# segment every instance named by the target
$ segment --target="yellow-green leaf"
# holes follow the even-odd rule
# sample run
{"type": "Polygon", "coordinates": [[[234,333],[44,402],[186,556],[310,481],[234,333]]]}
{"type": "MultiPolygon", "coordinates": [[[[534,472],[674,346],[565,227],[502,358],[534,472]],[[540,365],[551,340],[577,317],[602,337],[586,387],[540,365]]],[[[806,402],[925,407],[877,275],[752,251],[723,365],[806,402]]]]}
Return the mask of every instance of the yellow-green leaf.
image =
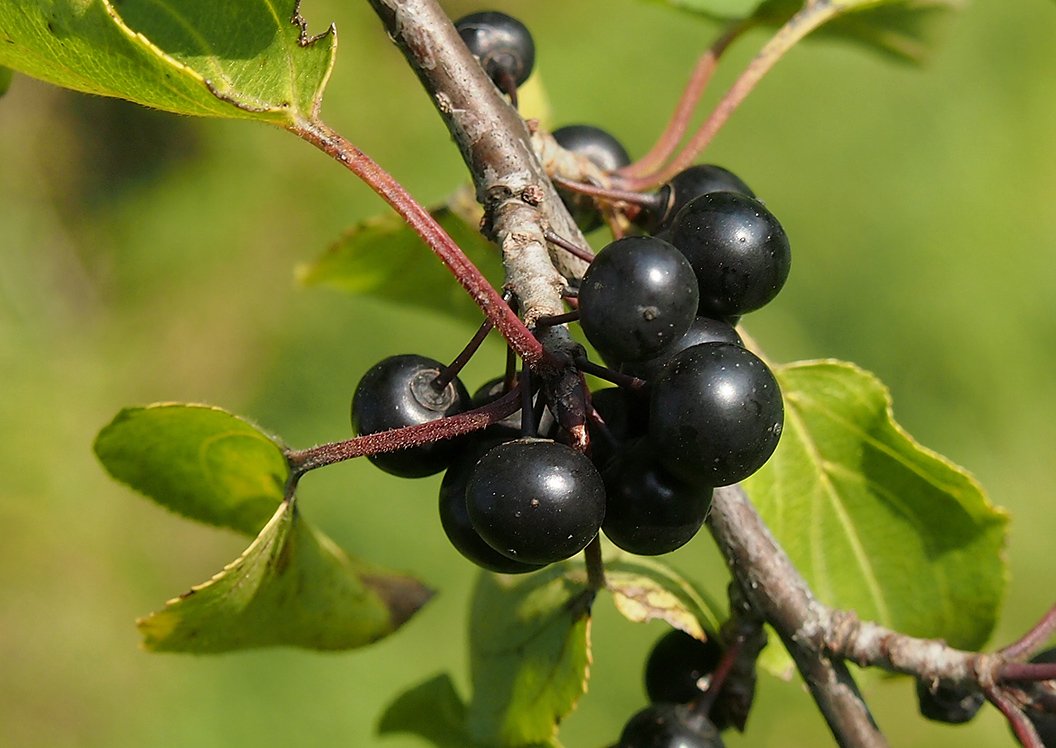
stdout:
{"type": "Polygon", "coordinates": [[[490,746],[527,746],[556,740],[558,722],[571,711],[586,689],[590,660],[589,633],[591,596],[582,570],[562,563],[526,577],[482,574],[473,597],[470,624],[470,642],[473,695],[467,714],[468,733],[475,742],[490,746]]]}
{"type": "Polygon", "coordinates": [[[333,64],[336,38],[333,26],[317,36],[310,35],[296,0],[51,0],[46,1],[0,0],[0,65],[70,89],[121,98],[158,109],[192,115],[256,119],[284,125],[315,117],[333,64]]]}
{"type": "Polygon", "coordinates": [[[234,529],[251,536],[257,534],[282,500],[290,471],[281,447],[275,440],[253,424],[221,409],[204,405],[156,404],[122,410],[98,435],[94,446],[97,457],[113,477],[171,510],[200,522],[234,529]]]}
{"type": "Polygon", "coordinates": [[[662,620],[696,638],[703,640],[719,631],[723,617],[722,609],[683,577],[659,560],[621,557],[605,560],[606,589],[612,594],[617,609],[629,620],[639,622],[657,619],[662,620]]]}
{"type": "Polygon", "coordinates": [[[756,508],[824,604],[854,610],[858,615],[915,636],[944,639],[954,647],[979,649],[992,632],[1005,588],[1006,514],[992,505],[975,479],[961,468],[914,442],[893,419],[889,393],[874,376],[846,362],[817,360],[778,367],[775,372],[784,394],[786,416],[783,435],[773,458],[744,484],[756,508]]]}
{"type": "Polygon", "coordinates": [[[329,539],[302,521],[293,503],[283,502],[256,539],[238,559],[209,581],[168,602],[164,608],[137,622],[147,650],[208,653],[272,646],[291,646],[322,650],[349,649],[369,644],[396,630],[427,601],[432,593],[413,578],[374,568],[348,556],[329,539]]]}

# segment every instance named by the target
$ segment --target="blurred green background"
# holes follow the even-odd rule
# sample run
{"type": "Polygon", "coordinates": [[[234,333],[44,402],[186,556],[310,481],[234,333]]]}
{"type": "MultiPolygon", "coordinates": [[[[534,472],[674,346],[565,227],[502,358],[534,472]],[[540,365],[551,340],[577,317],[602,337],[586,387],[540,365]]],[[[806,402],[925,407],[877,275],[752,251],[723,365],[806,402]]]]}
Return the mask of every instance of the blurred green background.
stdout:
{"type": "MultiPolygon", "coordinates": [[[[0,745],[66,747],[298,745],[422,746],[416,738],[376,738],[373,724],[384,705],[401,689],[445,669],[466,686],[463,618],[474,571],[447,545],[435,513],[436,479],[402,482],[356,462],[305,479],[303,511],[353,553],[419,575],[442,593],[398,634],[368,650],[338,655],[274,650],[218,657],[156,656],[140,652],[133,620],[218,570],[243,549],[241,538],[180,520],[108,480],[90,452],[93,436],[122,406],[164,400],[209,402],[243,413],[299,446],[348,437],[348,400],[361,372],[383,356],[410,351],[447,359],[471,332],[454,322],[293,284],[293,266],[314,258],[349,224],[385,209],[369,191],[315,150],[280,131],[245,123],[189,120],[61,91],[17,76],[0,105],[0,538],[0,745]]],[[[1053,569],[1052,453],[1056,430],[1056,9],[1050,0],[967,5],[926,70],[908,68],[843,44],[807,43],[783,60],[735,115],[706,156],[738,172],[781,218],[792,240],[796,267],[780,299],[746,325],[775,360],[843,357],[874,371],[893,389],[897,417],[919,440],[972,470],[1012,517],[1009,600],[993,642],[1014,639],[1056,599],[1053,569]]],[[[654,4],[626,0],[518,1],[492,4],[521,17],[537,35],[539,73],[551,97],[557,125],[580,121],[603,125],[641,154],[662,126],[694,60],[716,28],[654,4]]],[[[393,172],[424,202],[439,200],[465,177],[445,129],[366,5],[309,0],[303,9],[317,29],[333,18],[341,31],[338,64],[324,108],[326,119],[393,172]]],[[[639,668],[661,626],[627,624],[603,601],[597,608],[592,688],[561,734],[570,748],[589,748],[613,742],[625,718],[644,703],[639,668]]],[[[909,681],[874,677],[864,684],[878,719],[895,746],[986,746],[1012,744],[1003,722],[988,708],[969,728],[936,727],[917,719],[909,681]]],[[[747,738],[729,737],[729,746],[814,746],[832,742],[800,685],[764,678],[747,738]]],[[[721,564],[704,535],[672,561],[718,594],[724,585],[721,564]]],[[[494,341],[464,377],[471,389],[500,369],[502,351],[494,341]]],[[[726,84],[766,37],[755,33],[735,48],[719,77],[726,84]]],[[[481,7],[480,3],[451,2],[452,16],[481,7]]]]}

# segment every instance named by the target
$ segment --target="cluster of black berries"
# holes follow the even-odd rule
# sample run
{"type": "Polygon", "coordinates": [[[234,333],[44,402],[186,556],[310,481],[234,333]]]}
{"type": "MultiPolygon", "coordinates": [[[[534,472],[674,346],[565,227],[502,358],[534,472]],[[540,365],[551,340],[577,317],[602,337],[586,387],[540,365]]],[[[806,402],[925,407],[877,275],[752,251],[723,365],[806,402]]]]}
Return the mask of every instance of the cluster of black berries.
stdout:
{"type": "Polygon", "coordinates": [[[713,639],[702,642],[678,630],[672,630],[659,639],[649,655],[645,669],[645,687],[650,705],[633,715],[624,727],[620,737],[619,748],[722,748],[720,732],[732,724],[720,684],[713,684],[712,677],[724,654],[722,646],[713,639]],[[715,685],[719,688],[717,697],[710,692],[715,685]]]}

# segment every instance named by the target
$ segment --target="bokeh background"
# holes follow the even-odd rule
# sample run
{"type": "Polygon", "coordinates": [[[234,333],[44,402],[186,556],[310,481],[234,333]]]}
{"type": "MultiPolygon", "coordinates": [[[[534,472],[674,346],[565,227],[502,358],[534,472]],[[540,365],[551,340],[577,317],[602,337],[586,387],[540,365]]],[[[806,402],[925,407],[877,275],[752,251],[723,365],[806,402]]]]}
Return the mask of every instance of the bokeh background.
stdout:
{"type": "MultiPolygon", "coordinates": [[[[441,593],[398,634],[367,650],[335,656],[279,649],[209,658],[141,653],[133,620],[218,570],[243,549],[242,538],[182,521],[109,480],[91,455],[93,436],[122,406],[164,400],[209,402],[245,414],[299,446],[348,437],[348,400],[359,376],[382,356],[413,351],[443,359],[455,353],[471,331],[450,320],[295,285],[292,268],[315,257],[348,226],[385,208],[368,190],[315,150],[278,130],[240,122],[198,121],[65,92],[17,76],[0,111],[0,745],[26,747],[374,745],[412,748],[422,741],[374,736],[376,716],[399,690],[445,669],[466,687],[464,615],[474,572],[447,544],[435,514],[437,479],[399,481],[358,462],[315,473],[302,486],[303,511],[353,553],[421,576],[441,593]]],[[[968,4],[925,70],[909,68],[844,44],[811,42],[792,52],[753,93],[706,155],[740,174],[781,218],[792,240],[796,267],[779,301],[748,319],[748,328],[775,360],[837,356],[876,372],[893,390],[897,417],[919,440],[971,469],[1013,518],[1008,558],[1013,578],[994,644],[1017,637],[1056,599],[1053,495],[1056,392],[1056,7],[1050,0],[968,4]]],[[[537,35],[539,76],[549,91],[556,125],[584,121],[605,126],[641,154],[662,126],[693,62],[717,29],[657,4],[622,0],[531,0],[492,4],[521,17],[537,35]]],[[[439,200],[465,179],[462,166],[442,124],[365,4],[307,0],[304,10],[317,28],[336,19],[341,37],[337,66],[324,107],[325,118],[393,172],[425,203],[439,200]]],[[[625,623],[604,600],[597,608],[592,688],[562,732],[569,748],[607,745],[645,698],[639,678],[643,657],[663,626],[625,623]]],[[[932,726],[917,718],[908,680],[871,677],[864,684],[878,719],[895,746],[988,746],[1012,744],[1004,723],[989,708],[968,728],[932,726]]],[[[729,746],[815,746],[832,740],[800,685],[764,678],[747,738],[729,737],[729,746]]],[[[704,535],[673,562],[718,594],[724,585],[722,565],[704,535]]],[[[464,377],[471,389],[500,369],[501,346],[492,344],[464,377]]],[[[733,50],[718,79],[726,84],[766,37],[754,33],[733,50]]],[[[482,6],[451,0],[452,16],[482,6]]]]}

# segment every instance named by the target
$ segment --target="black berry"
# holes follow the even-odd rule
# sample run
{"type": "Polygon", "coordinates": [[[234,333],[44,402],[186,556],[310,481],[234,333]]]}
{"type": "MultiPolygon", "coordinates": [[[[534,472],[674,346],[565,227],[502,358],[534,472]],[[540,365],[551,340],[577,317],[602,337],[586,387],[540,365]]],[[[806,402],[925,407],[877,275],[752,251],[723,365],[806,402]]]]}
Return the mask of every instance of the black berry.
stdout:
{"type": "Polygon", "coordinates": [[[650,404],[649,437],[660,460],[668,469],[685,480],[708,486],[723,486],[742,480],[764,464],[776,448],[783,425],[783,405],[779,386],[771,371],[758,357],[740,346],[726,343],[707,343],[686,349],[672,358],[652,385],[650,404]]]}
{"type": "Polygon", "coordinates": [[[703,164],[689,167],[673,177],[671,181],[662,187],[657,197],[658,209],[648,210],[643,214],[646,230],[653,234],[661,232],[669,228],[678,212],[687,204],[694,199],[708,193],[724,191],[737,193],[754,198],[755,194],[741,179],[725,168],[712,164],[703,164]]]}
{"type": "Polygon", "coordinates": [[[916,680],[916,687],[919,709],[922,716],[929,720],[952,724],[960,724],[970,721],[976,714],[984,702],[984,696],[977,688],[973,689],[958,688],[940,683],[933,689],[920,680],[916,680]]]}
{"type": "Polygon", "coordinates": [[[562,444],[547,440],[526,438],[504,443],[488,451],[477,463],[470,476],[466,492],[468,512],[473,526],[484,540],[502,554],[524,563],[543,564],[565,559],[583,549],[598,533],[605,511],[604,487],[600,475],[587,457],[562,444]]]}
{"type": "Polygon", "coordinates": [[[504,13],[496,11],[487,11],[469,14],[455,22],[455,27],[472,54],[477,57],[488,76],[502,88],[501,78],[508,76],[517,87],[525,82],[533,69],[535,57],[535,45],[530,32],[520,21],[504,13]]]}
{"type": "Polygon", "coordinates": [[[580,322],[587,339],[605,356],[620,361],[635,361],[656,356],[667,345],[676,341],[685,334],[694,320],[698,302],[698,291],[692,268],[683,256],[668,243],[652,237],[626,237],[613,242],[601,251],[588,268],[580,285],[579,298],[580,322]]]}
{"type": "MultiPolygon", "coordinates": [[[[558,128],[552,134],[559,145],[565,149],[586,158],[603,171],[612,172],[630,164],[631,158],[621,143],[613,136],[603,129],[591,125],[577,124],[558,128]]],[[[602,225],[602,217],[589,196],[560,190],[562,199],[578,225],[585,231],[592,231],[602,225]]]]}
{"type": "Polygon", "coordinates": [[[724,745],[718,730],[706,717],[696,714],[685,705],[666,703],[658,703],[649,706],[635,714],[624,727],[617,748],[720,748],[724,745]]]}
{"type": "MultiPolygon", "coordinates": [[[[356,434],[368,434],[435,421],[467,409],[471,400],[468,393],[457,377],[440,390],[432,384],[444,366],[439,362],[421,355],[405,354],[384,359],[369,370],[358,383],[351,405],[351,422],[356,434]]],[[[425,445],[368,457],[372,462],[386,472],[403,477],[420,477],[435,474],[446,467],[458,448],[458,440],[444,440],[425,445]]]]}
{"type": "Polygon", "coordinates": [[[618,387],[608,387],[591,392],[591,404],[604,422],[604,429],[588,419],[591,450],[591,459],[600,471],[604,468],[619,446],[631,439],[644,436],[647,430],[648,408],[648,400],[639,393],[633,393],[618,387]]]}
{"type": "Polygon", "coordinates": [[[469,477],[478,460],[489,450],[501,443],[500,439],[485,437],[470,442],[449,467],[441,484],[439,495],[439,514],[444,531],[452,544],[465,558],[490,571],[509,574],[525,573],[540,569],[542,565],[525,563],[514,560],[498,552],[484,541],[474,528],[470,520],[466,500],[466,489],[469,477]]]}
{"type": "Polygon", "coordinates": [[[693,538],[703,523],[711,504],[713,489],[688,484],[668,473],[656,460],[647,441],[640,440],[618,451],[603,473],[607,499],[603,531],[610,541],[623,550],[639,555],[661,555],[677,549],[693,538]]]}
{"type": "Polygon", "coordinates": [[[732,325],[725,321],[697,316],[686,334],[669,346],[665,347],[658,356],[639,362],[627,362],[621,365],[620,372],[649,381],[655,379],[674,355],[692,346],[713,342],[724,342],[743,346],[743,341],[732,325]]]}
{"type": "Polygon", "coordinates": [[[688,258],[697,276],[700,296],[700,314],[712,317],[730,317],[758,309],[773,299],[784,285],[790,270],[791,258],[788,240],[782,227],[770,211],[758,201],[750,197],[732,192],[713,192],[696,198],[679,211],[671,228],[669,241],[688,258]]]}

